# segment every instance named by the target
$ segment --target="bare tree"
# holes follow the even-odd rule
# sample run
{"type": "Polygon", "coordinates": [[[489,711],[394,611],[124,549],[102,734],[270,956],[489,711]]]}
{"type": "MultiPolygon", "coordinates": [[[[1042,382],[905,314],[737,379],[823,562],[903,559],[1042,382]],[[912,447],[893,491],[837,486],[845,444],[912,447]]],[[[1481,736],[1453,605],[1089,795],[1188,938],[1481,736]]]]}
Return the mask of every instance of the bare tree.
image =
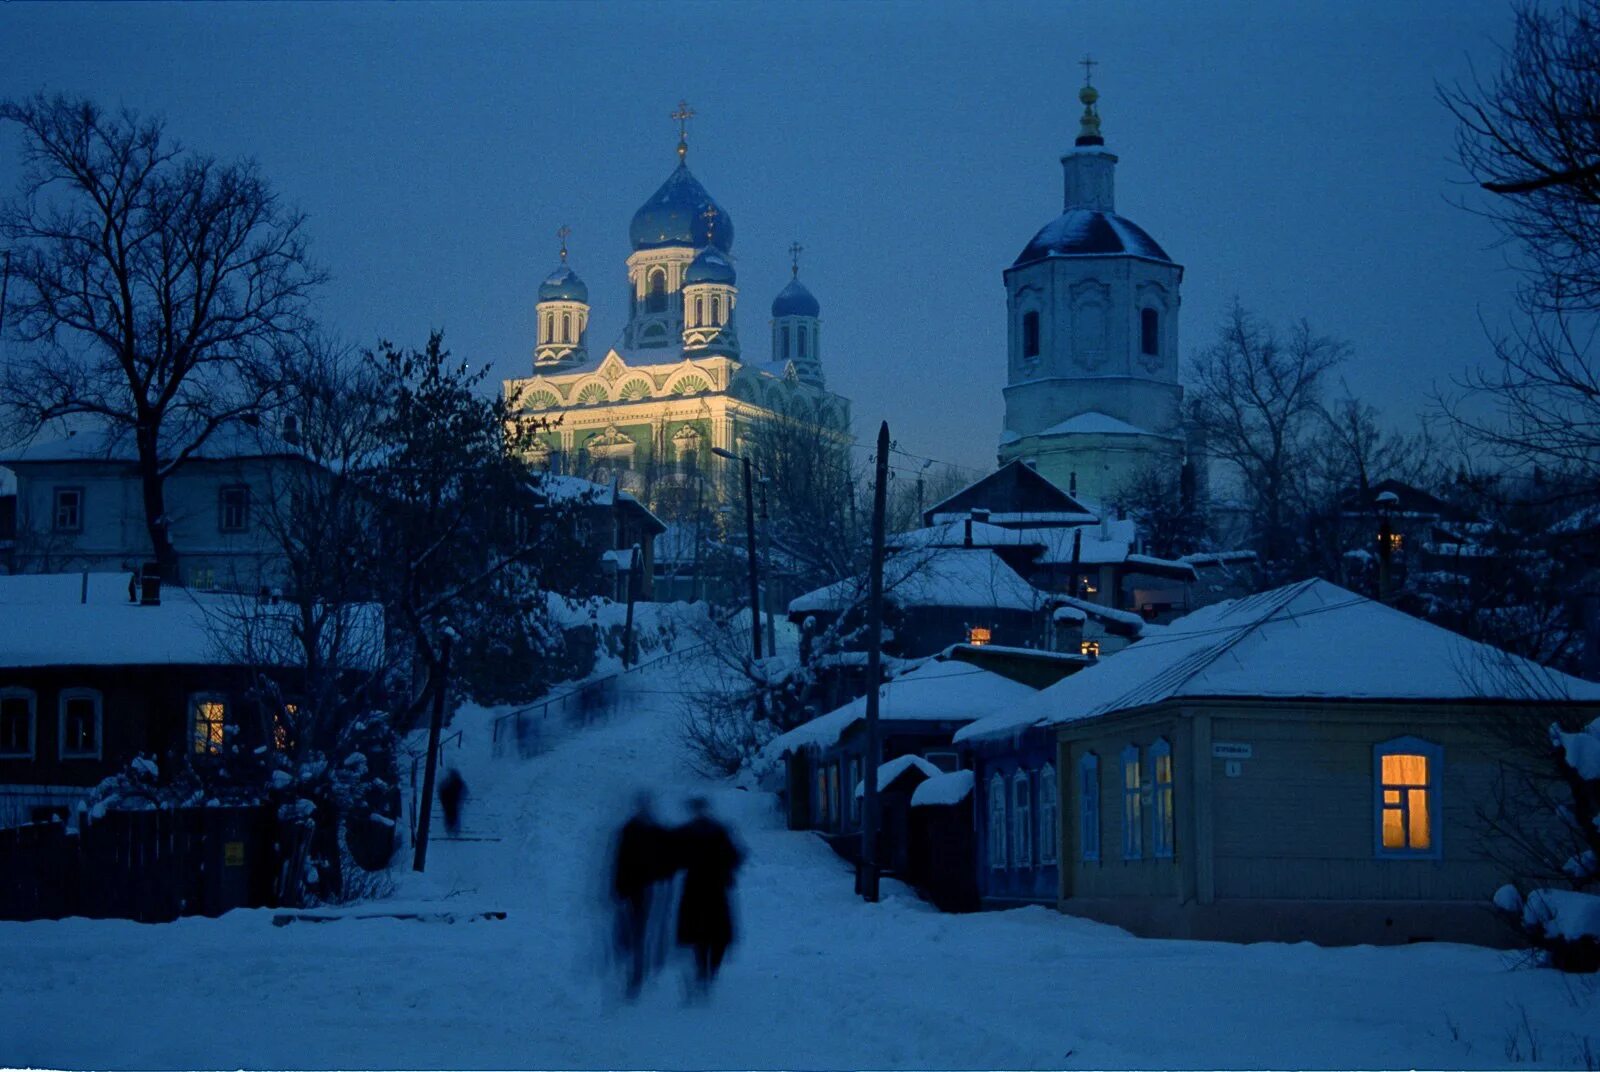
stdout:
{"type": "Polygon", "coordinates": [[[780,557],[801,591],[851,573],[860,566],[864,547],[864,528],[854,520],[862,515],[850,507],[858,477],[850,458],[848,433],[827,399],[781,385],[769,391],[766,402],[769,411],[749,427],[750,446],[769,506],[770,536],[774,557],[780,557]]]}
{"type": "Polygon", "coordinates": [[[18,195],[0,214],[0,231],[12,244],[5,324],[24,350],[13,358],[0,389],[0,399],[33,428],[55,419],[87,414],[132,440],[136,450],[145,522],[154,555],[165,576],[176,577],[178,552],[168,535],[165,481],[175,468],[202,449],[219,427],[272,406],[279,396],[285,358],[299,348],[310,324],[309,297],[325,277],[308,259],[301,214],[285,207],[252,162],[227,163],[185,150],[164,137],[163,123],[126,111],[110,115],[87,99],[42,96],[0,103],[0,121],[20,130],[25,173],[18,195]]]}
{"type": "Polygon", "coordinates": [[[1458,120],[1457,151],[1468,176],[1492,196],[1467,206],[1492,220],[1510,245],[1523,279],[1511,324],[1491,334],[1495,360],[1489,369],[1467,376],[1465,398],[1446,399],[1446,411],[1481,444],[1507,458],[1580,475],[1588,489],[1600,487],[1600,369],[1596,365],[1595,345],[1600,309],[1600,0],[1574,0],[1559,9],[1524,2],[1515,8],[1515,36],[1495,79],[1440,89],[1441,100],[1458,120]],[[1486,411],[1463,404],[1474,397],[1487,402],[1486,411]]]}
{"type": "Polygon", "coordinates": [[[1349,353],[1348,343],[1315,333],[1305,320],[1295,323],[1285,336],[1235,302],[1219,331],[1216,341],[1196,357],[1191,368],[1193,420],[1204,434],[1210,455],[1228,465],[1239,479],[1254,521],[1257,546],[1268,568],[1292,556],[1296,521],[1302,515],[1306,492],[1305,481],[1314,440],[1326,425],[1322,399],[1329,374],[1349,353]]]}

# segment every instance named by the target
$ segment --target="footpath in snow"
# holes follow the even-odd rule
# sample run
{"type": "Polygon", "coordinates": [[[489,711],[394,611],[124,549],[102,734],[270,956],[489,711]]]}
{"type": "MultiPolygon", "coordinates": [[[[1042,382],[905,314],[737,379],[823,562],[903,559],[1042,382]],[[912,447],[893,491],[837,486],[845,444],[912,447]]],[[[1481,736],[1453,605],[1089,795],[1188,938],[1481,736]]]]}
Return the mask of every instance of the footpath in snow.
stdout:
{"type": "Polygon", "coordinates": [[[679,666],[626,676],[614,711],[529,760],[491,758],[487,712],[463,711],[461,744],[448,754],[470,785],[464,827],[487,840],[434,843],[427,876],[402,876],[395,903],[434,912],[506,911],[507,919],[456,924],[363,918],[275,927],[266,909],[153,926],[120,921],[0,922],[0,1066],[141,1068],[220,1067],[1197,1068],[1593,1067],[1600,1044],[1600,995],[1594,982],[1521,967],[1506,954],[1458,945],[1333,949],[1142,940],[1041,908],[963,916],[940,915],[891,882],[880,905],[861,903],[844,864],[811,835],[786,831],[771,796],[709,784],[692,773],[678,739],[679,666]],[[689,794],[707,793],[750,852],[737,893],[742,935],[709,1006],[685,1007],[680,974],[660,976],[636,1005],[622,1004],[603,965],[608,918],[599,904],[605,851],[637,788],[654,788],[665,816],[689,794]]]}

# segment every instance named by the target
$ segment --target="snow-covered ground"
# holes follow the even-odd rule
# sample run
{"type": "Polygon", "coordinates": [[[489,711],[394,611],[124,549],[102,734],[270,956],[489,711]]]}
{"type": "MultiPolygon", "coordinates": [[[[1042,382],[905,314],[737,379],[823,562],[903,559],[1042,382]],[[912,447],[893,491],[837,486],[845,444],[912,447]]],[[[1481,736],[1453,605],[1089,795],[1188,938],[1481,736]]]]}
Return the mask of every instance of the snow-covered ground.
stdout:
{"type": "Polygon", "coordinates": [[[769,796],[708,785],[690,773],[677,740],[677,679],[672,668],[626,677],[617,711],[531,760],[490,759],[487,712],[463,711],[461,748],[449,752],[469,781],[465,828],[493,840],[434,843],[427,876],[404,877],[395,901],[437,912],[506,911],[506,920],[450,923],[356,918],[274,927],[268,910],[152,926],[115,921],[0,923],[0,1066],[113,1067],[1018,1067],[1594,1067],[1600,1044],[1600,994],[1594,983],[1520,967],[1504,954],[1459,945],[1344,949],[1151,941],[1037,908],[967,916],[941,916],[892,883],[882,904],[859,902],[844,864],[810,835],[785,831],[769,796]],[[604,848],[637,787],[653,787],[666,805],[706,790],[750,850],[738,891],[743,934],[709,1006],[684,1006],[679,975],[659,977],[637,1005],[622,1004],[602,967],[604,920],[597,903],[604,848]]]}

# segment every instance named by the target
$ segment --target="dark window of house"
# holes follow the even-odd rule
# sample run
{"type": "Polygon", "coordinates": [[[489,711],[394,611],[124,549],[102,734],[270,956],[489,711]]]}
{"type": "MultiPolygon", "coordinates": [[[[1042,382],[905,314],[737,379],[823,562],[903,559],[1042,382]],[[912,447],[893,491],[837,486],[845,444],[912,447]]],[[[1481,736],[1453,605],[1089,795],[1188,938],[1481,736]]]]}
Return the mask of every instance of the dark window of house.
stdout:
{"type": "Polygon", "coordinates": [[[63,693],[61,700],[61,757],[66,758],[98,757],[100,750],[100,701],[99,694],[87,689],[72,689],[63,693]]]}
{"type": "Polygon", "coordinates": [[[83,489],[59,487],[54,489],[53,508],[53,529],[59,532],[81,532],[83,527],[83,489]]]}
{"type": "Polygon", "coordinates": [[[1023,314],[1022,323],[1022,353],[1024,357],[1036,357],[1040,351],[1040,326],[1039,313],[1035,311],[1029,311],[1023,314]]]}
{"type": "Polygon", "coordinates": [[[1141,348],[1143,353],[1149,355],[1159,355],[1160,351],[1159,342],[1159,316],[1156,310],[1147,308],[1141,311],[1141,348]]]}
{"type": "Polygon", "coordinates": [[[33,755],[34,699],[32,694],[21,690],[10,690],[0,694],[0,757],[26,757],[33,755]]]}
{"type": "Polygon", "coordinates": [[[249,526],[250,488],[246,485],[230,485],[220,488],[219,515],[219,527],[222,532],[245,532],[249,526]]]}
{"type": "Polygon", "coordinates": [[[665,272],[659,268],[650,273],[648,280],[645,309],[649,313],[657,313],[666,311],[666,279],[665,272]]]}

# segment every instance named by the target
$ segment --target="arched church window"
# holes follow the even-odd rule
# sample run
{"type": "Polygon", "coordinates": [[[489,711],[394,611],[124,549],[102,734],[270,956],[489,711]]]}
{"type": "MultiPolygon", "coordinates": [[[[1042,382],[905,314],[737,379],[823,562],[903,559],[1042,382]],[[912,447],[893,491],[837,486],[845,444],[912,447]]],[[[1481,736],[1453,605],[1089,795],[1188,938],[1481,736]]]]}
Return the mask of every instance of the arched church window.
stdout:
{"type": "Polygon", "coordinates": [[[797,357],[804,360],[808,355],[808,334],[807,329],[804,325],[798,326],[797,343],[797,357]]]}
{"type": "Polygon", "coordinates": [[[786,328],[779,328],[781,343],[781,359],[788,360],[790,356],[790,331],[786,328]]]}
{"type": "Polygon", "coordinates": [[[571,313],[563,313],[561,318],[562,326],[562,343],[571,343],[571,313]]]}
{"type": "Polygon", "coordinates": [[[1159,355],[1160,351],[1159,342],[1159,315],[1156,309],[1146,308],[1141,311],[1141,345],[1142,353],[1148,355],[1159,355]]]}
{"type": "Polygon", "coordinates": [[[719,296],[712,296],[710,304],[711,326],[716,327],[721,325],[721,305],[719,296]]]}
{"type": "Polygon", "coordinates": [[[666,311],[666,275],[664,270],[657,268],[650,272],[648,279],[645,309],[647,313],[658,313],[666,311]]]}
{"type": "Polygon", "coordinates": [[[695,298],[694,314],[694,326],[698,327],[704,325],[704,299],[700,297],[695,298]]]}
{"type": "Polygon", "coordinates": [[[1027,357],[1038,357],[1040,350],[1040,316],[1038,311],[1029,311],[1024,313],[1022,320],[1022,356],[1027,357]]]}

